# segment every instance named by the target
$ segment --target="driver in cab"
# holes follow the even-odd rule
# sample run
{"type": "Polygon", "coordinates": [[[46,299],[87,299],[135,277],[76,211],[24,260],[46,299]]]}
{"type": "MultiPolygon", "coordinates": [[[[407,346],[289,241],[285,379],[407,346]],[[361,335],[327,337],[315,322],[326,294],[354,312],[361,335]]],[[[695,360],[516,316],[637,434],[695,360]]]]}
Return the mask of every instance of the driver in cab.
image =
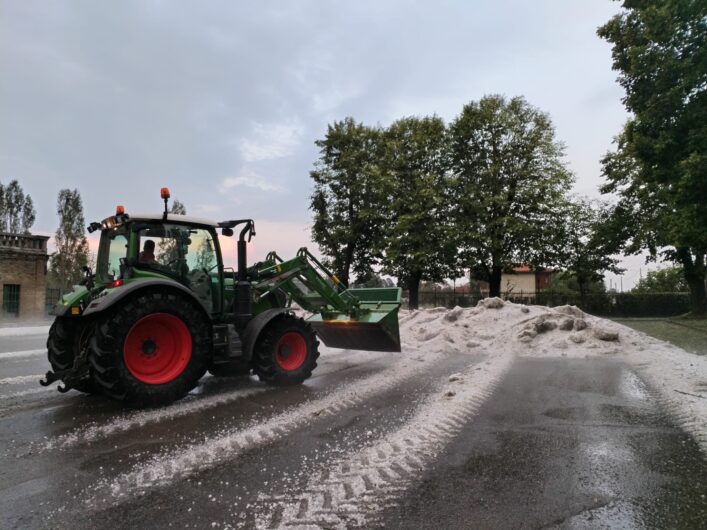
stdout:
{"type": "Polygon", "coordinates": [[[157,264],[154,253],[155,246],[155,242],[152,240],[146,240],[144,244],[143,251],[141,251],[138,258],[138,262],[151,265],[157,264]]]}

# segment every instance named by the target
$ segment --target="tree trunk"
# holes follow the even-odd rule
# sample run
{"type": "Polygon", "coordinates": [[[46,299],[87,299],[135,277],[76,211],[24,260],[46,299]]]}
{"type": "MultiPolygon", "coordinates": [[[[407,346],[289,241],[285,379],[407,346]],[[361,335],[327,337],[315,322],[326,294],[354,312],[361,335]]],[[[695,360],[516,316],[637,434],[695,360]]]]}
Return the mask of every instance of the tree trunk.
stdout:
{"type": "Polygon", "coordinates": [[[347,288],[349,285],[349,280],[350,272],[353,261],[354,249],[354,243],[349,243],[345,250],[344,261],[338,274],[337,275],[339,279],[347,288]]]}
{"type": "Polygon", "coordinates": [[[498,266],[493,266],[490,272],[489,279],[489,297],[501,297],[501,290],[502,268],[498,266]]]}
{"type": "Polygon", "coordinates": [[[696,315],[703,315],[707,314],[707,293],[705,287],[704,273],[702,279],[688,280],[688,284],[690,289],[690,294],[692,311],[691,312],[696,315]]]}
{"type": "Polygon", "coordinates": [[[580,279],[579,275],[578,278],[578,283],[580,294],[580,300],[581,308],[584,309],[586,308],[587,282],[583,279],[580,279]]]}
{"type": "Polygon", "coordinates": [[[694,261],[690,248],[678,248],[677,255],[679,260],[683,266],[686,281],[690,290],[691,308],[691,313],[698,315],[704,315],[707,311],[707,295],[705,283],[706,274],[705,259],[705,252],[696,251],[694,261]]]}
{"type": "Polygon", "coordinates": [[[409,293],[409,300],[408,309],[414,310],[419,308],[419,290],[421,278],[421,274],[413,274],[408,281],[407,285],[409,293]]]}

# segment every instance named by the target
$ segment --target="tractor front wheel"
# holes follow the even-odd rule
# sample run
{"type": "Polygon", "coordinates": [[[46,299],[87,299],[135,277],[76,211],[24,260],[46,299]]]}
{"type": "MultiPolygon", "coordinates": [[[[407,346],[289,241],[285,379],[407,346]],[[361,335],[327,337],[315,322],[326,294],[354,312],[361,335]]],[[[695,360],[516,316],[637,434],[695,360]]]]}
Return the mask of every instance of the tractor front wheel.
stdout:
{"type": "Polygon", "coordinates": [[[90,345],[89,360],[94,380],[107,395],[135,406],[152,406],[168,404],[183,397],[194,387],[205,372],[210,356],[210,326],[204,315],[192,302],[177,294],[152,292],[146,292],[134,297],[104,316],[98,323],[90,345]]]}
{"type": "Polygon", "coordinates": [[[272,384],[281,385],[300,384],[311,376],[319,356],[317,337],[311,326],[302,319],[290,314],[284,314],[273,321],[262,331],[255,348],[254,354],[253,371],[261,380],[272,384]]]}

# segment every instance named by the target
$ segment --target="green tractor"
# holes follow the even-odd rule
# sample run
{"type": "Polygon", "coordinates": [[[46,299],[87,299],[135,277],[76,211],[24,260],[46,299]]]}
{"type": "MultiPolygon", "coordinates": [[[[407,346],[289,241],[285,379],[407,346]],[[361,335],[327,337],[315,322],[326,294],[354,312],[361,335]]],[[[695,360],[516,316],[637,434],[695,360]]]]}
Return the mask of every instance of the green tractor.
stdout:
{"type": "Polygon", "coordinates": [[[207,370],[214,376],[256,374],[262,381],[276,385],[298,384],[310,377],[317,364],[319,339],[334,348],[400,352],[398,317],[400,288],[348,289],[303,247],[293,259],[283,260],[273,251],[263,261],[247,267],[246,244],[255,234],[255,225],[251,218],[218,222],[168,213],[169,191],[163,187],[164,213],[157,215],[129,214],[119,205],[115,215],[89,225],[88,232],[101,231],[95,274],[85,267],[86,279],[56,304],[47,344],[48,359],[52,369],[40,383],[45,386],[59,380],[61,393],[73,388],[88,393],[100,393],[134,406],[162,405],[180,399],[193,389],[207,370]],[[230,238],[238,226],[237,270],[224,267],[217,231],[230,238]],[[312,315],[305,319],[297,316],[290,306],[294,303],[312,315]]]}

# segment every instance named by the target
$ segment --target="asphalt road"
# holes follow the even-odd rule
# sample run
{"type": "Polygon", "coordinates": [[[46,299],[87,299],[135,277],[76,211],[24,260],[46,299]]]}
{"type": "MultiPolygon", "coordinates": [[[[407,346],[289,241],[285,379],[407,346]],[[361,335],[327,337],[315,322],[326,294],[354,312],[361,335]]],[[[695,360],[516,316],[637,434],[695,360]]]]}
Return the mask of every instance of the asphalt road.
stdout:
{"type": "Polygon", "coordinates": [[[707,463],[695,443],[664,414],[656,397],[631,368],[615,360],[518,359],[501,362],[486,354],[453,355],[342,353],[323,355],[315,377],[299,388],[269,388],[250,378],[206,378],[186,400],[160,410],[128,411],[104,398],[41,388],[34,382],[47,368],[41,354],[31,353],[43,348],[44,336],[0,337],[0,528],[294,528],[298,527],[475,528],[707,528],[707,463]],[[449,382],[450,375],[458,373],[460,381],[449,382]]]}

